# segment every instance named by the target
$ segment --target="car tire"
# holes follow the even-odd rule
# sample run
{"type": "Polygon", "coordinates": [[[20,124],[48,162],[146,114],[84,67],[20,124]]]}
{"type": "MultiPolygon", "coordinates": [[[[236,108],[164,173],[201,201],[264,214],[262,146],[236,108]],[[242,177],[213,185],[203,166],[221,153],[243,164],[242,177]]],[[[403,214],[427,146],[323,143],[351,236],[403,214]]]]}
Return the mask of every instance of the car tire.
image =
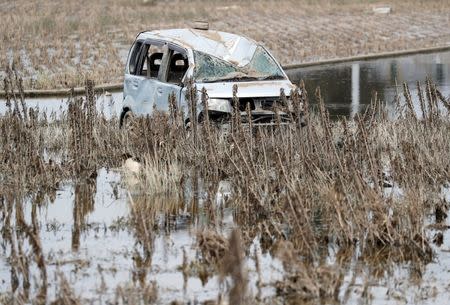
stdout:
{"type": "Polygon", "coordinates": [[[130,110],[127,109],[123,110],[120,116],[120,120],[119,124],[121,129],[129,129],[129,128],[132,123],[134,119],[134,115],[131,110],[130,110]]]}

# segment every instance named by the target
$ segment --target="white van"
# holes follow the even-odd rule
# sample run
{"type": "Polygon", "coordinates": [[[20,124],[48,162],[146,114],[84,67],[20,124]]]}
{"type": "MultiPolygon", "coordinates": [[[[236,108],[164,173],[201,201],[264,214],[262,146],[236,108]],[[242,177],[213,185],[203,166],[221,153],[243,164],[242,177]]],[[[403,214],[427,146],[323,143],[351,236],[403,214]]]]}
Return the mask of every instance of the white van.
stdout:
{"type": "MultiPolygon", "coordinates": [[[[154,108],[164,112],[169,110],[169,94],[175,94],[179,108],[183,111],[186,125],[189,121],[188,108],[186,100],[186,85],[188,80],[192,79],[197,90],[206,89],[208,101],[208,114],[212,120],[229,118],[233,110],[233,85],[237,85],[237,95],[242,116],[248,117],[246,110],[250,107],[252,124],[272,124],[275,118],[274,105],[281,103],[280,90],[283,90],[287,98],[283,103],[290,103],[289,99],[290,91],[296,88],[290,81],[280,65],[265,48],[249,38],[219,31],[195,29],[171,29],[143,32],[138,35],[129,53],[125,70],[123,107],[120,119],[121,126],[131,116],[151,114],[154,108]]],[[[277,112],[283,120],[289,120],[288,110],[277,112]]],[[[197,108],[197,120],[203,116],[205,109],[197,108]]],[[[278,109],[291,109],[292,104],[287,107],[278,109]]]]}

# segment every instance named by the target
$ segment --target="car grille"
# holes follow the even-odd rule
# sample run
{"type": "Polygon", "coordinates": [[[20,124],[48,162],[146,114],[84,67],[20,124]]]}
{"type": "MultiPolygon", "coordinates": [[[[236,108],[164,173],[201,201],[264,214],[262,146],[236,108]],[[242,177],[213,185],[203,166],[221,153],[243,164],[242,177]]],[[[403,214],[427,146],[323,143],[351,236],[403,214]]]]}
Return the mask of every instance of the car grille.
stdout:
{"type": "Polygon", "coordinates": [[[242,111],[246,111],[247,109],[247,105],[249,105],[251,111],[256,110],[268,110],[273,111],[276,104],[279,108],[283,106],[279,98],[269,97],[262,97],[260,98],[240,98],[239,101],[239,110],[242,111]]]}

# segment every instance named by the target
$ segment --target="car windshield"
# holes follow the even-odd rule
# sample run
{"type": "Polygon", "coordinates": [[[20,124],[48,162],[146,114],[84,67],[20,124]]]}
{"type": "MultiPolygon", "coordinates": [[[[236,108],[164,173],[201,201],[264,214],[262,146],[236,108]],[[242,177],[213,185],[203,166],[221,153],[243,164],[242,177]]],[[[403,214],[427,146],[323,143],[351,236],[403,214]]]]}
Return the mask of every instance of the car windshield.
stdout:
{"type": "Polygon", "coordinates": [[[244,66],[240,66],[236,63],[229,62],[208,54],[194,50],[194,55],[196,64],[194,72],[194,77],[197,82],[237,81],[285,79],[285,78],[283,73],[272,57],[260,46],[258,46],[251,60],[244,66]]]}

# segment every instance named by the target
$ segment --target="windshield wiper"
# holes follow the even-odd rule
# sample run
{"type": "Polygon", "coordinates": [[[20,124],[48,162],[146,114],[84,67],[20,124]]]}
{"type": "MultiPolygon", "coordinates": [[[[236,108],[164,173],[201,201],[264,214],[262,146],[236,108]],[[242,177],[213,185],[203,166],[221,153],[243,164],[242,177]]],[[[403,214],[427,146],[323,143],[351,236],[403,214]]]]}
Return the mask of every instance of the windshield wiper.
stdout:
{"type": "Polygon", "coordinates": [[[240,77],[235,77],[223,79],[222,80],[227,82],[234,81],[244,81],[259,80],[259,78],[258,77],[246,76],[238,76],[240,77]]]}
{"type": "Polygon", "coordinates": [[[260,80],[273,80],[284,79],[284,77],[280,75],[272,75],[264,77],[257,79],[260,80]]]}

